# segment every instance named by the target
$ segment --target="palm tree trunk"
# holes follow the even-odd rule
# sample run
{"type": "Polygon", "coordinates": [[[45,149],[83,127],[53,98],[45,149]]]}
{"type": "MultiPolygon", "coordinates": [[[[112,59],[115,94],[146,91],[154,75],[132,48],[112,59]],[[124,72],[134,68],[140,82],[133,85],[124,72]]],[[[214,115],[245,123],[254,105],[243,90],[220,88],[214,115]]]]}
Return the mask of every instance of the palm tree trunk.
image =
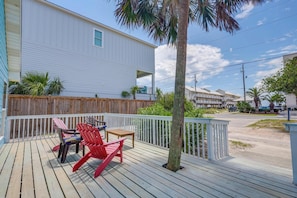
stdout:
{"type": "Polygon", "coordinates": [[[178,12],[178,26],[177,49],[176,71],[175,84],[175,90],[173,112],[172,125],[170,146],[167,166],[166,166],[168,170],[176,171],[180,169],[181,153],[182,149],[184,126],[184,109],[185,87],[186,61],[187,49],[187,33],[188,27],[189,5],[189,0],[179,0],[177,8],[178,12]]]}

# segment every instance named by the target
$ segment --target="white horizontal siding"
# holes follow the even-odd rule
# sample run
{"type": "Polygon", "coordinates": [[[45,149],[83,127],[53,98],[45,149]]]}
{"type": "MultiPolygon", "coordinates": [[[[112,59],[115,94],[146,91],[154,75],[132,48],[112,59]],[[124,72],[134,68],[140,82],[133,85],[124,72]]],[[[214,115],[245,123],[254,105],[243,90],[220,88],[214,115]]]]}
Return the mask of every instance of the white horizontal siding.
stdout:
{"type": "Polygon", "coordinates": [[[22,46],[22,73],[32,71],[49,72],[51,77],[58,76],[64,82],[65,90],[62,95],[88,96],[92,97],[97,93],[101,97],[120,97],[121,92],[135,85],[136,79],[136,70],[142,70],[148,72],[154,73],[155,69],[154,64],[154,47],[117,33],[97,24],[89,22],[78,17],[66,13],[35,0],[22,0],[22,25],[23,29],[22,46]],[[103,48],[93,46],[93,34],[94,28],[104,31],[104,44],[103,48]]]}

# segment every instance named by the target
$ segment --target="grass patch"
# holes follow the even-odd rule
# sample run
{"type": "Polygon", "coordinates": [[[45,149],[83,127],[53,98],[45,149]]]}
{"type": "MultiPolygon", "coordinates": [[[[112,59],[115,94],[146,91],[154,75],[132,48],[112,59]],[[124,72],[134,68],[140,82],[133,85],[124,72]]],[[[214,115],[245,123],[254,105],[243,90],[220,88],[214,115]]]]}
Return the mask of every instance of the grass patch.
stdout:
{"type": "Polygon", "coordinates": [[[211,108],[204,108],[203,110],[203,114],[215,114],[219,113],[228,112],[228,110],[227,109],[223,109],[211,108]]]}
{"type": "Polygon", "coordinates": [[[283,131],[287,131],[285,129],[285,125],[283,124],[288,123],[296,123],[296,120],[291,120],[289,121],[285,119],[267,119],[258,121],[257,122],[250,125],[248,125],[248,127],[261,128],[270,128],[279,129],[283,131]]]}
{"type": "Polygon", "coordinates": [[[231,147],[236,148],[238,148],[243,149],[250,148],[253,146],[251,144],[245,143],[240,141],[230,140],[231,147]]]}

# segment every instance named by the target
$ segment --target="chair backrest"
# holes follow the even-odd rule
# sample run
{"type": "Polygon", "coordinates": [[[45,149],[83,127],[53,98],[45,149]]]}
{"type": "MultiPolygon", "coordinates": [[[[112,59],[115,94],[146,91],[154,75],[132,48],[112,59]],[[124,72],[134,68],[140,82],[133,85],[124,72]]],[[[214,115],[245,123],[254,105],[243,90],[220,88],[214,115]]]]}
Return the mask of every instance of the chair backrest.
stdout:
{"type": "Polygon", "coordinates": [[[105,144],[104,143],[102,139],[101,135],[98,128],[92,126],[92,125],[84,123],[79,123],[77,126],[78,131],[79,131],[83,138],[86,143],[94,144],[99,145],[105,144]]]}
{"type": "Polygon", "coordinates": [[[97,158],[101,158],[102,159],[107,156],[107,155],[102,138],[98,128],[92,126],[92,125],[84,123],[80,123],[77,125],[77,129],[80,133],[83,139],[84,144],[89,147],[90,151],[91,151],[93,156],[97,158]]]}
{"type": "Polygon", "coordinates": [[[54,128],[54,129],[58,129],[58,128],[62,129],[67,130],[68,128],[64,122],[63,120],[57,118],[53,118],[54,128]]]}
{"type": "Polygon", "coordinates": [[[97,121],[94,117],[88,116],[85,118],[85,121],[86,123],[91,125],[94,126],[96,125],[96,121],[97,121]]]}

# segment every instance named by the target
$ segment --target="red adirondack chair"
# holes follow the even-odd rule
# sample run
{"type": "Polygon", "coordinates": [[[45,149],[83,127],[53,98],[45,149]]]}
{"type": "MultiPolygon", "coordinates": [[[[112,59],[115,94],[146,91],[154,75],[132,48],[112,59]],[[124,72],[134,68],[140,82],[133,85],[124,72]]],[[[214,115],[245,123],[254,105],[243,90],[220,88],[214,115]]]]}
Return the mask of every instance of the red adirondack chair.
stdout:
{"type": "Polygon", "coordinates": [[[115,141],[109,142],[104,142],[99,132],[99,129],[90,125],[82,123],[81,123],[77,125],[77,129],[81,132],[80,133],[83,138],[82,143],[87,146],[88,146],[89,150],[89,152],[85,155],[75,164],[73,168],[73,172],[77,170],[91,157],[103,160],[96,170],[95,169],[94,178],[98,177],[105,168],[115,156],[119,157],[120,159],[121,164],[123,160],[123,155],[122,150],[125,138],[122,138],[115,141]]]}

